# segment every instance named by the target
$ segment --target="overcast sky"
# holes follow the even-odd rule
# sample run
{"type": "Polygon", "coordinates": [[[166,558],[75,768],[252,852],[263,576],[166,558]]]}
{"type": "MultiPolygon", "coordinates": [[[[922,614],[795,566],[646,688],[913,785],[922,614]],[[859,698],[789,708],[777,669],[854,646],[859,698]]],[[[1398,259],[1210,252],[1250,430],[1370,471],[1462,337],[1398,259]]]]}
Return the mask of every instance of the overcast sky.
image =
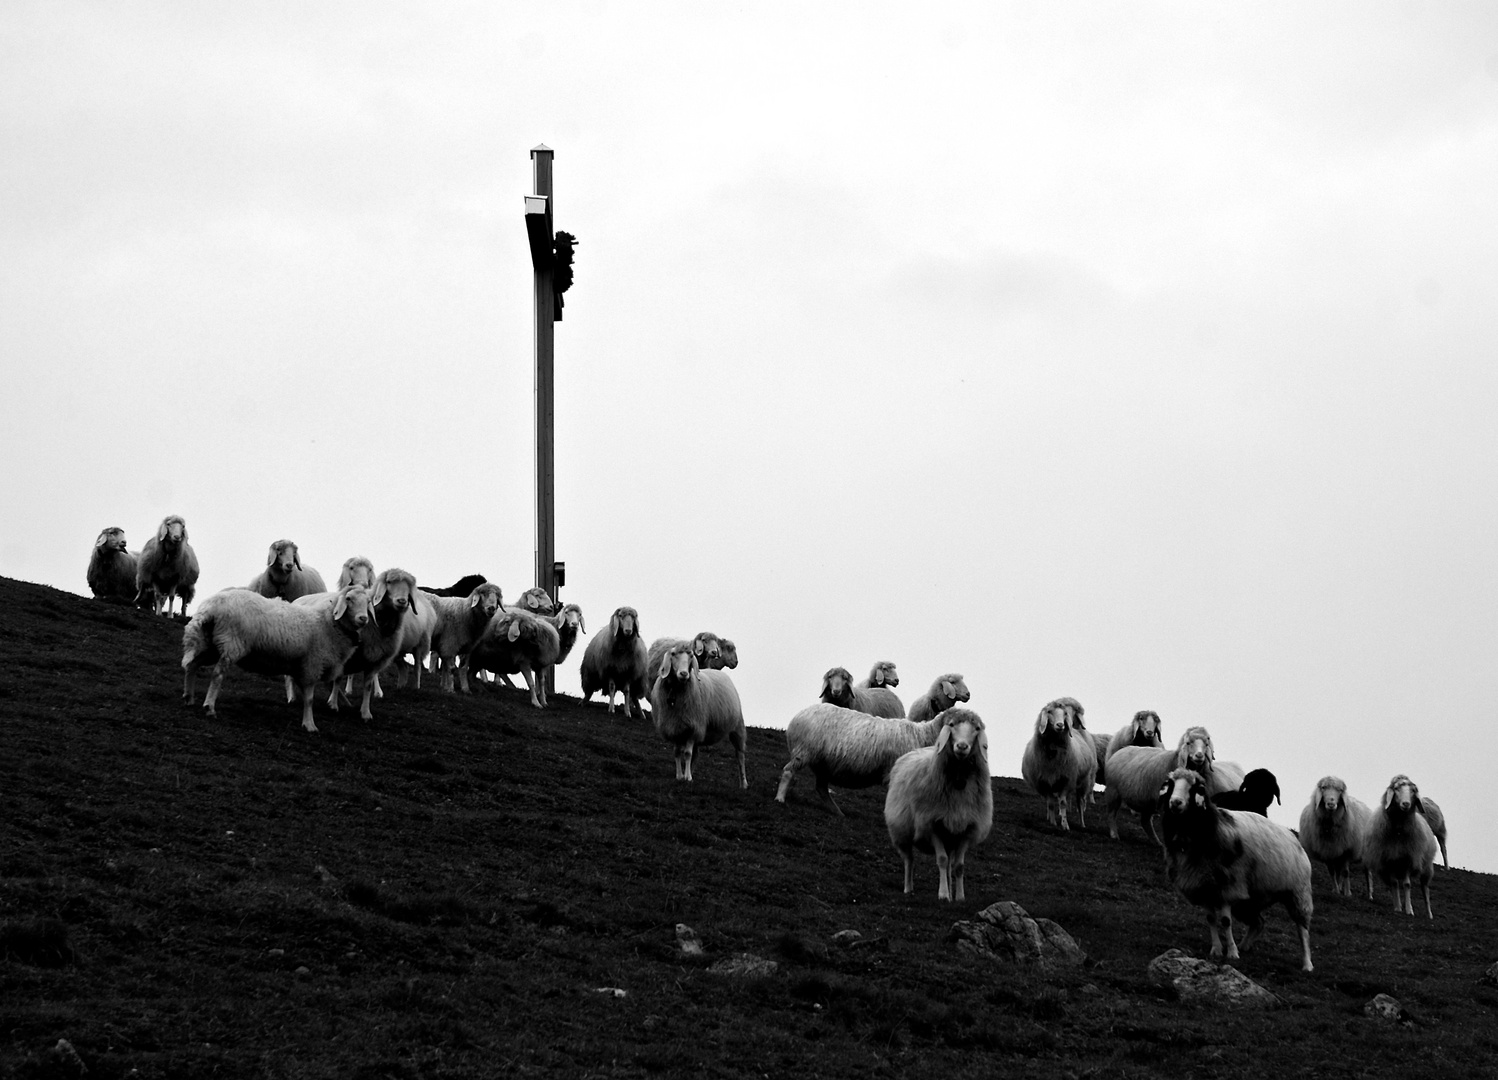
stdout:
{"type": "Polygon", "coordinates": [[[327,577],[355,553],[438,586],[481,571],[514,596],[533,582],[532,281],[522,213],[536,143],[555,148],[556,226],[579,235],[575,285],[557,332],[557,552],[593,632],[619,604],[638,607],[646,636],[714,630],[739,644],[738,684],[750,726],[781,727],[816,696],[823,670],[895,660],[907,701],[944,671],[965,673],[999,773],[1013,776],[1041,705],[1072,694],[1098,731],[1155,708],[1173,741],[1191,723],[1209,727],[1221,756],[1277,773],[1291,825],[1320,775],[1337,773],[1368,803],[1401,771],[1447,809],[1454,864],[1498,872],[1491,805],[1498,681],[1498,426],[1498,7],[1474,4],[977,4],[939,8],[861,4],[157,4],[44,1],[0,8],[0,345],[9,379],[0,414],[0,573],[80,592],[94,536],[118,524],[136,550],[166,514],[183,514],[203,568],[199,597],[256,575],[271,541],[288,536],[327,577]]]}

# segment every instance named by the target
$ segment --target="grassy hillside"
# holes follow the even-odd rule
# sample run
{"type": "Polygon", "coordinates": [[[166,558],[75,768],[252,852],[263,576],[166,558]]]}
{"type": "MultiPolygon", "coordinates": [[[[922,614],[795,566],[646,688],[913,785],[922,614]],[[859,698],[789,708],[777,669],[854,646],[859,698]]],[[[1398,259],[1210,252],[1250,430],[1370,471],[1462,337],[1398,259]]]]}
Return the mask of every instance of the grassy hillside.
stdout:
{"type": "MultiPolygon", "coordinates": [[[[882,823],[883,788],[841,795],[846,820],[827,815],[802,777],[785,808],[771,800],[785,755],[782,733],[750,729],[749,791],[737,790],[727,749],[703,751],[692,786],[675,782],[670,751],[646,726],[561,697],[542,713],[513,691],[467,697],[391,688],[371,724],[318,708],[319,735],[306,735],[273,681],[237,672],[227,680],[216,722],[180,704],[180,623],[0,578],[0,1074],[27,1077],[77,1074],[52,1047],[67,1038],[95,1078],[142,1077],[815,1076],[861,1078],[1011,1071],[1028,1076],[1490,1076],[1498,1057],[1498,992],[1477,981],[1498,955],[1493,876],[1438,871],[1434,922],[1396,916],[1382,887],[1375,903],[1333,897],[1324,869],[1316,869],[1315,973],[1302,975],[1284,912],[1240,968],[1286,1000],[1280,1011],[1244,1015],[1182,1006],[1148,985],[1145,964],[1171,946],[1205,954],[1205,925],[1166,882],[1158,855],[1132,821],[1117,843],[1099,825],[1059,835],[1018,780],[997,779],[994,834],[969,860],[967,903],[938,906],[933,862],[918,864],[918,893],[908,899],[882,823]],[[1003,898],[1063,924],[1090,954],[1087,968],[1045,977],[964,958],[946,939],[951,923],[1003,898]],[[709,971],[713,962],[748,952],[778,962],[772,976],[742,979],[709,971]],[[1401,999],[1413,1023],[1390,1027],[1363,1017],[1362,1005],[1380,991],[1401,999]],[[673,928],[682,921],[699,931],[707,956],[681,956],[673,928]],[[868,944],[849,950],[830,941],[841,929],[859,930],[868,944]]],[[[984,714],[990,727],[1030,720],[984,714]]]]}

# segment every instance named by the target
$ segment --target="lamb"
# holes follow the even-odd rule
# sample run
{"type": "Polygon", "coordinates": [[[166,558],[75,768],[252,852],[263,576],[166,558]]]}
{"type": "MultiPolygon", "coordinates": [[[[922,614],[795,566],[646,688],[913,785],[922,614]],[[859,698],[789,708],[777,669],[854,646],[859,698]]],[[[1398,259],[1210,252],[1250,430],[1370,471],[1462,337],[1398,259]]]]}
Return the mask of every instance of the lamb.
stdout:
{"type": "Polygon", "coordinates": [[[483,669],[502,674],[520,672],[525,678],[533,706],[540,708],[547,707],[544,679],[535,677],[548,666],[559,662],[562,655],[562,639],[557,622],[565,622],[567,608],[557,616],[542,616],[512,607],[494,612],[469,653],[469,664],[476,670],[483,669]]]}
{"type": "Polygon", "coordinates": [[[911,703],[905,717],[912,723],[923,724],[942,712],[960,702],[970,701],[970,695],[962,675],[953,673],[938,677],[924,695],[911,703]]]}
{"type": "Polygon", "coordinates": [[[896,718],[878,717],[820,701],[799,711],[786,728],[786,740],[791,756],[783,770],[775,799],[782,804],[797,770],[809,767],[823,803],[840,816],[844,815],[830,794],[829,785],[845,788],[865,788],[885,780],[896,759],[909,751],[934,745],[943,726],[940,714],[918,725],[896,718]]]}
{"type": "Polygon", "coordinates": [[[696,747],[713,743],[726,736],[736,755],[740,776],[740,789],[747,789],[746,754],[746,732],[741,702],[730,676],[719,670],[702,670],[690,643],[679,643],[667,651],[654,675],[650,696],[654,728],[662,738],[675,745],[676,780],[693,781],[692,763],[696,747]]]}
{"type": "Polygon", "coordinates": [[[636,609],[625,606],[617,608],[611,617],[608,627],[598,633],[586,648],[580,664],[580,681],[585,703],[595,692],[604,691],[608,697],[608,713],[614,713],[614,694],[616,690],[623,694],[623,709],[626,719],[630,716],[632,703],[644,719],[643,700],[648,692],[648,650],[642,638],[636,609]]]}
{"type": "Polygon", "coordinates": [[[992,781],[987,759],[988,740],[982,719],[970,710],[955,707],[941,714],[941,727],[934,745],[904,753],[893,765],[883,813],[892,843],[901,856],[904,868],[904,894],[913,893],[914,850],[935,855],[938,866],[938,900],[964,901],[965,857],[969,848],[984,841],[991,830],[993,813],[992,781]]]}
{"type": "MultiPolygon", "coordinates": [[[[393,568],[377,574],[369,599],[371,619],[361,631],[359,649],[344,663],[344,673],[351,677],[356,674],[364,674],[360,715],[363,720],[373,720],[370,704],[380,674],[400,657],[405,623],[420,614],[426,606],[425,600],[418,600],[415,577],[404,570],[393,568]]],[[[335,603],[338,593],[309,593],[293,601],[293,605],[314,609],[335,603]]],[[[335,682],[328,699],[329,707],[336,712],[338,691],[335,682]]]]}
{"type": "Polygon", "coordinates": [[[1350,865],[1355,862],[1364,861],[1368,898],[1373,898],[1372,871],[1362,857],[1362,844],[1372,815],[1367,805],[1346,793],[1346,783],[1338,777],[1329,775],[1319,781],[1299,819],[1299,841],[1309,857],[1325,862],[1331,876],[1334,894],[1352,896],[1350,865]]]}
{"type": "Polygon", "coordinates": [[[1393,776],[1383,795],[1381,807],[1371,812],[1363,837],[1362,855],[1370,870],[1395,890],[1395,910],[1413,916],[1412,879],[1418,880],[1429,919],[1433,919],[1429,887],[1433,874],[1438,843],[1426,815],[1415,783],[1405,774],[1393,776]]]}
{"type": "Polygon", "coordinates": [[[904,706],[892,691],[880,686],[861,690],[854,683],[851,674],[846,668],[834,667],[824,674],[820,696],[822,701],[875,716],[894,718],[903,718],[905,714],[904,706]]]}
{"type": "Polygon", "coordinates": [[[1081,707],[1073,699],[1063,698],[1048,703],[1041,711],[1037,719],[1035,732],[1025,749],[1022,759],[1022,776],[1044,799],[1048,821],[1069,832],[1068,805],[1075,800],[1080,826],[1085,828],[1085,803],[1092,790],[1097,768],[1096,744],[1080,723],[1081,707]]]}
{"type": "Polygon", "coordinates": [[[866,689],[873,687],[897,687],[900,682],[895,663],[887,661],[879,661],[872,666],[869,676],[857,684],[858,688],[866,689]]]}
{"type": "Polygon", "coordinates": [[[161,614],[164,601],[166,617],[171,617],[174,599],[181,598],[181,613],[185,618],[187,605],[193,598],[199,574],[198,560],[187,538],[185,522],[180,516],[171,515],[162,520],[154,537],[147,540],[138,558],[135,603],[150,599],[153,613],[161,614]]]}
{"type": "Polygon", "coordinates": [[[314,568],[302,566],[297,544],[286,538],[270,544],[265,568],[250,581],[247,587],[263,596],[291,601],[309,594],[326,592],[327,588],[321,575],[314,568]]]}
{"type": "Polygon", "coordinates": [[[1161,842],[1153,826],[1153,818],[1158,808],[1158,793],[1172,769],[1187,767],[1188,760],[1211,761],[1211,740],[1206,728],[1198,727],[1187,728],[1175,749],[1129,746],[1119,747],[1107,760],[1107,783],[1104,795],[1104,802],[1109,821],[1109,836],[1118,839],[1117,820],[1120,808],[1126,806],[1140,815],[1143,828],[1152,841],[1161,842]]]}
{"type": "Polygon", "coordinates": [[[1186,900],[1206,910],[1213,961],[1225,959],[1220,934],[1226,936],[1226,960],[1238,960],[1240,956],[1232,925],[1235,916],[1249,926],[1241,948],[1248,951],[1262,934],[1264,909],[1281,902],[1300,931],[1303,972],[1313,971],[1308,931],[1313,911],[1310,862],[1292,832],[1254,813],[1222,810],[1214,804],[1207,780],[1192,769],[1178,768],[1171,771],[1159,794],[1168,875],[1186,900]]]}
{"type": "Polygon", "coordinates": [[[721,668],[721,643],[717,635],[710,632],[699,632],[689,643],[680,638],[663,637],[652,641],[647,651],[647,681],[653,682],[655,673],[659,672],[662,659],[670,649],[679,644],[689,644],[701,668],[721,668]]]}
{"type": "Polygon", "coordinates": [[[87,582],[95,598],[118,602],[133,603],[138,591],[136,580],[138,556],[128,551],[124,531],[116,526],[102,529],[96,540],[87,569],[87,582]]]}
{"type": "Polygon", "coordinates": [[[451,693],[454,689],[454,671],[462,693],[470,693],[466,657],[497,611],[505,610],[500,586],[487,582],[477,586],[465,597],[442,596],[422,590],[422,600],[436,611],[435,626],[431,642],[431,653],[441,667],[440,683],[444,691],[451,693]]]}
{"type": "Polygon", "coordinates": [[[1267,810],[1270,802],[1280,802],[1280,790],[1275,775],[1267,769],[1258,768],[1248,772],[1237,790],[1214,795],[1214,802],[1220,809],[1248,811],[1267,817],[1267,810]]]}
{"type": "Polygon", "coordinates": [[[207,599],[185,628],[183,642],[184,700],[191,705],[195,699],[195,674],[199,668],[214,666],[214,674],[203,703],[207,716],[216,717],[216,701],[228,666],[234,664],[256,673],[293,676],[303,695],[302,725],[307,732],[317,732],[312,716],[312,699],[319,679],[335,679],[359,646],[360,633],[371,619],[369,590],[354,584],[339,590],[331,603],[315,607],[284,603],[241,588],[225,589],[207,599]]]}

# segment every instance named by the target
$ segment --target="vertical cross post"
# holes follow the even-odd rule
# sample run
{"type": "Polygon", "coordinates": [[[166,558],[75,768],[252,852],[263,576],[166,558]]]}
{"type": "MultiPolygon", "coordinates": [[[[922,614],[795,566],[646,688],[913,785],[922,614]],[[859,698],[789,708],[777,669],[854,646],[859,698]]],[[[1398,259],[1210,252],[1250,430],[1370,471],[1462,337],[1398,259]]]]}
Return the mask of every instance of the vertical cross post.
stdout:
{"type": "MultiPolygon", "coordinates": [[[[542,144],[531,150],[535,194],[526,198],[526,223],[534,269],[535,413],[536,467],[535,584],[555,599],[554,404],[554,328],[555,316],[552,176],[553,150],[542,144]]],[[[553,688],[553,672],[549,669],[542,675],[548,694],[553,688]]]]}

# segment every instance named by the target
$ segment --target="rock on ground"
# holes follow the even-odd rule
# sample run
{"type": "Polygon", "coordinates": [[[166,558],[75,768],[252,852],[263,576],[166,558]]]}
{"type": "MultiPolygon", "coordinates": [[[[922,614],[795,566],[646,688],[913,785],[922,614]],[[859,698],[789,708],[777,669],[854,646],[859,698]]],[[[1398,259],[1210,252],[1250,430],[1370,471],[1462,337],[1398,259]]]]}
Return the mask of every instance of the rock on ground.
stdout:
{"type": "Polygon", "coordinates": [[[1232,967],[1193,957],[1178,949],[1171,949],[1152,960],[1146,969],[1152,985],[1173,991],[1180,1000],[1219,1006],[1246,1008],[1273,1008],[1283,1004],[1278,997],[1232,967]]]}
{"type": "Polygon", "coordinates": [[[1015,902],[1003,901],[991,905],[978,913],[977,919],[955,923],[949,935],[960,951],[992,960],[1042,968],[1079,966],[1086,960],[1086,954],[1071,936],[1057,924],[1047,919],[1033,919],[1015,902]]]}

